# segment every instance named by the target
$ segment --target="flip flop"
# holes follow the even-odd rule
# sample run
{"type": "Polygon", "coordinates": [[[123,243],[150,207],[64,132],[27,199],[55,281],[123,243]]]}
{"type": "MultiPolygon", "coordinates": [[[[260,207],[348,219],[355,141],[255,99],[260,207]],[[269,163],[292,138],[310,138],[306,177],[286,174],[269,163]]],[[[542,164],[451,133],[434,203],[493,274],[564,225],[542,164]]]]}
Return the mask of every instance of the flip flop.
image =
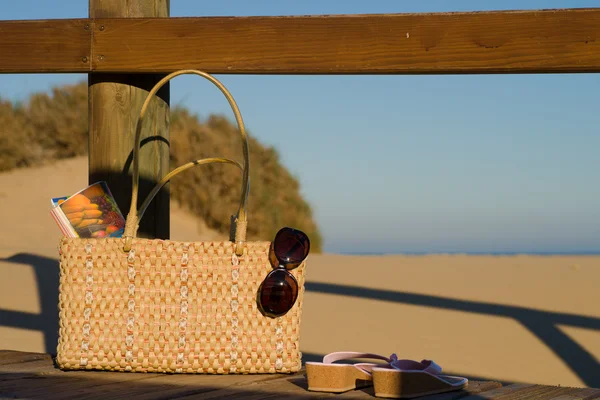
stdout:
{"type": "Polygon", "coordinates": [[[375,396],[387,398],[410,398],[447,392],[457,390],[464,388],[468,385],[468,379],[461,377],[451,376],[442,374],[442,368],[434,362],[430,360],[423,360],[420,362],[409,360],[395,360],[390,363],[389,367],[382,368],[376,367],[371,370],[373,379],[375,396]]]}
{"type": "Polygon", "coordinates": [[[350,352],[335,352],[325,355],[322,362],[306,362],[305,365],[309,391],[340,393],[373,385],[371,371],[374,367],[386,368],[390,368],[390,363],[397,360],[397,356],[393,354],[389,358],[384,356],[370,353],[350,352]],[[384,361],[386,363],[359,363],[351,364],[347,363],[337,364],[333,363],[337,361],[353,359],[375,359],[384,361]]]}

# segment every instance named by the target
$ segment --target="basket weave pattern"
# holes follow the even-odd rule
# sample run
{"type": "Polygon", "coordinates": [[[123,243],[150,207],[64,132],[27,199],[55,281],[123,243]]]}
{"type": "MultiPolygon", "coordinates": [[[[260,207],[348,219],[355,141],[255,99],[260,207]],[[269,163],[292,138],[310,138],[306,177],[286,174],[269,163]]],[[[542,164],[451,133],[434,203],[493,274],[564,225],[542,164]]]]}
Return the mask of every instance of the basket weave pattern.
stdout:
{"type": "Polygon", "coordinates": [[[301,354],[299,350],[299,335],[304,286],[304,264],[291,272],[299,283],[298,300],[286,315],[274,319],[263,316],[257,307],[257,296],[260,285],[272,268],[269,258],[269,242],[245,242],[244,255],[236,256],[234,242],[186,242],[152,239],[133,239],[131,251],[123,252],[124,239],[95,239],[63,238],[60,243],[60,284],[59,309],[60,325],[57,363],[61,369],[73,369],[150,372],[227,374],[234,373],[291,373],[301,369],[301,354]]]}

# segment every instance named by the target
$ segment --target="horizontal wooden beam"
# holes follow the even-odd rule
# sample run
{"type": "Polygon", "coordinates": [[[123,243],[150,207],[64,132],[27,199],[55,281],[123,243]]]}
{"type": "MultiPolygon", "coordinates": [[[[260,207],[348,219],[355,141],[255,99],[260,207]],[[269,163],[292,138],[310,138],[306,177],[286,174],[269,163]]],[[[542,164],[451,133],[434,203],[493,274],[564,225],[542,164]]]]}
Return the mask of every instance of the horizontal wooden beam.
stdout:
{"type": "MultiPolygon", "coordinates": [[[[193,68],[215,73],[250,74],[408,74],[551,73],[600,72],[600,8],[555,10],[454,13],[264,17],[139,18],[90,20],[91,63],[88,67],[93,72],[112,72],[167,73],[178,69],[193,68]]],[[[46,39],[54,44],[53,63],[20,51],[16,52],[18,59],[0,58],[0,72],[50,72],[81,72],[87,68],[74,56],[85,49],[85,37],[60,31],[60,40],[46,39]]],[[[44,32],[40,26],[33,26],[26,37],[17,40],[3,32],[7,25],[15,35],[18,31],[11,25],[28,22],[0,22],[0,54],[17,47],[42,48],[36,41],[54,22],[45,20],[44,32]]],[[[82,24],[84,20],[67,21],[57,20],[56,26],[66,27],[82,24]]]]}
{"type": "Polygon", "coordinates": [[[196,68],[215,73],[305,74],[410,74],[560,72],[579,72],[600,71],[600,9],[550,11],[336,16],[218,18],[182,18],[135,20],[128,19],[97,21],[105,29],[94,36],[94,50],[103,56],[102,61],[94,60],[94,69],[119,72],[127,70],[146,72],[168,72],[176,69],[196,68]]]}
{"type": "Polygon", "coordinates": [[[89,72],[91,67],[91,34],[92,28],[91,21],[87,19],[67,19],[63,20],[7,21],[0,21],[0,73],[48,73],[71,72],[89,72]]]}

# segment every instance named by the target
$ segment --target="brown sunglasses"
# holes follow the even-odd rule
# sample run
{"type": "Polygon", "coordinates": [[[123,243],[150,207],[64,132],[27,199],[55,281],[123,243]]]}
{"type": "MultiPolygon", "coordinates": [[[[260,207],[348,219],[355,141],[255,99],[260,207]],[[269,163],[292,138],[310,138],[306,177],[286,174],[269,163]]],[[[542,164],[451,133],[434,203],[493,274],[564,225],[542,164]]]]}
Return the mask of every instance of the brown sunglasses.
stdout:
{"type": "Polygon", "coordinates": [[[289,271],[298,267],[305,260],[309,253],[310,249],[310,242],[308,236],[302,231],[287,227],[283,227],[276,235],[271,245],[269,255],[270,261],[274,268],[266,277],[259,288],[258,295],[258,304],[259,308],[263,314],[269,317],[274,318],[284,315],[292,308],[296,301],[299,289],[297,281],[289,271]]]}

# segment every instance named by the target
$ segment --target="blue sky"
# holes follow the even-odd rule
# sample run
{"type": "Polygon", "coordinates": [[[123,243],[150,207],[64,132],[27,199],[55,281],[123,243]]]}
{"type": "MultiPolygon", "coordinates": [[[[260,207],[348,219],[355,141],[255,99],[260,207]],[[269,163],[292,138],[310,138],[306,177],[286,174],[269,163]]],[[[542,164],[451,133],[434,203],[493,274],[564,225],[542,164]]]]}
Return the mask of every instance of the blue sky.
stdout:
{"type": "MultiPolygon", "coordinates": [[[[326,252],[503,252],[563,252],[600,251],[600,156],[599,111],[600,76],[592,74],[542,75],[390,76],[218,76],[237,100],[252,135],[279,150],[283,162],[301,182],[302,192],[311,204],[325,239],[326,252]]],[[[336,14],[459,11],[498,9],[532,9],[578,7],[600,7],[600,1],[346,1],[206,1],[171,0],[171,16],[336,14]]],[[[176,78],[171,85],[172,105],[182,105],[204,117],[213,112],[231,115],[226,102],[210,84],[191,77],[176,78]]],[[[87,18],[87,0],[19,0],[3,6],[1,19],[87,18]]],[[[47,90],[54,85],[86,79],[84,75],[0,75],[0,96],[22,101],[33,92],[47,90]]]]}

